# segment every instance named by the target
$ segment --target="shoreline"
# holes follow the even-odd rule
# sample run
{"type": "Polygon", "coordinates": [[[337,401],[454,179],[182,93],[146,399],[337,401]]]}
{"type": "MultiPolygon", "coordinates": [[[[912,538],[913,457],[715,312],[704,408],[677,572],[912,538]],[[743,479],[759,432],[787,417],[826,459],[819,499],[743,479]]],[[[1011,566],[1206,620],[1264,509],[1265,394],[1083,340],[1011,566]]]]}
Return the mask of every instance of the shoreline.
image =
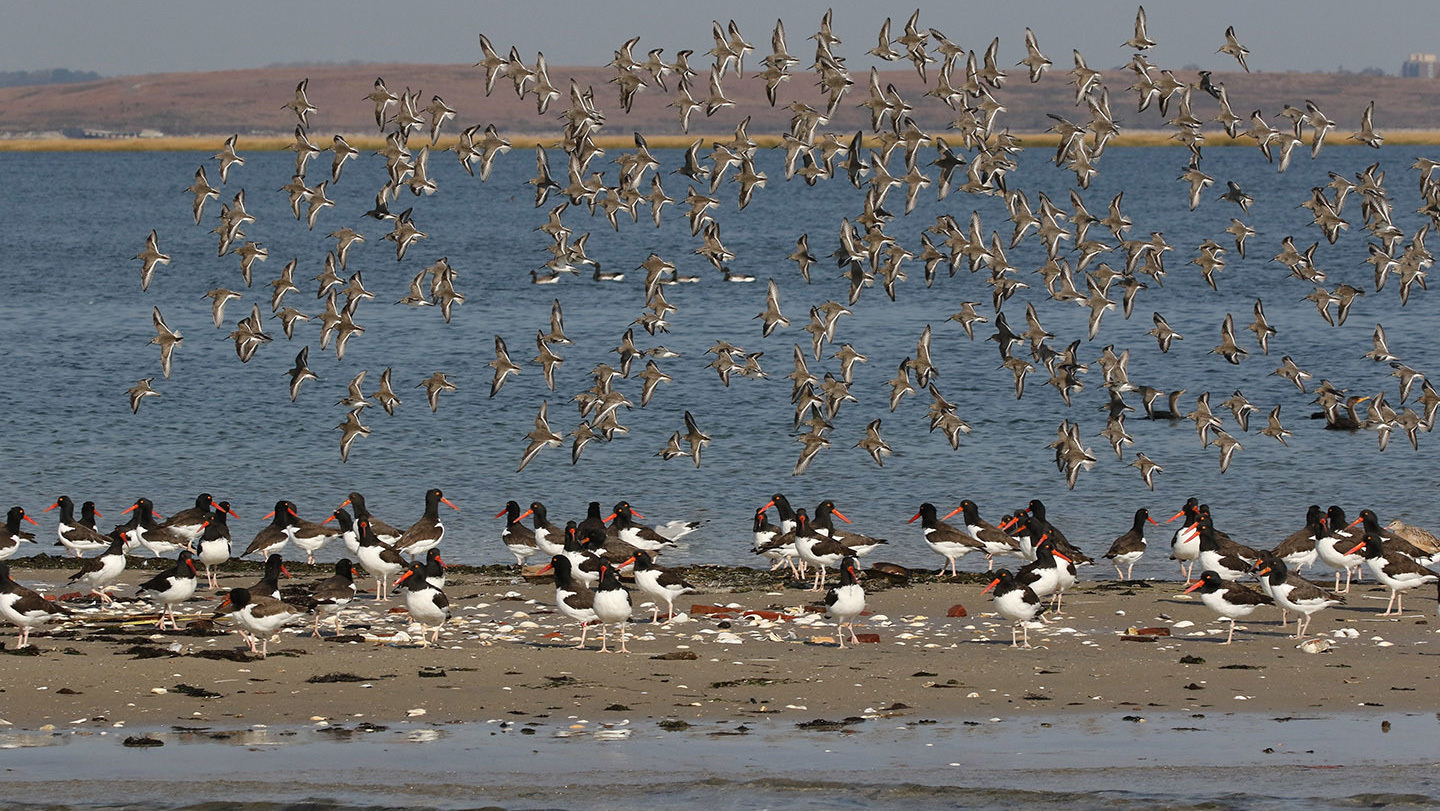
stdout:
{"type": "MultiPolygon", "coordinates": [[[[345,636],[311,639],[308,620],[286,627],[266,660],[247,655],[230,625],[207,619],[220,599],[206,592],[181,606],[183,631],[154,632],[149,604],[127,603],[110,618],[76,601],[79,623],[31,636],[39,655],[16,655],[9,634],[0,661],[0,731],[208,725],[285,725],[417,722],[547,722],[573,715],[600,720],[625,718],[646,728],[726,720],[789,723],[888,715],[898,718],[1074,717],[1177,712],[1271,714],[1432,712],[1440,629],[1429,593],[1414,593],[1404,619],[1378,617],[1387,592],[1368,581],[1353,588],[1347,604],[1317,614],[1311,637],[1331,646],[1329,653],[1306,653],[1278,627],[1279,611],[1268,607],[1241,623],[1234,645],[1220,646],[1227,628],[1199,601],[1169,581],[1085,581],[1067,593],[1062,617],[1030,632],[1036,650],[1009,648],[1009,623],[993,615],[979,575],[954,584],[926,574],[906,586],[886,587],[874,576],[858,631],[874,640],[841,651],[834,643],[834,625],[807,607],[823,597],[752,570],[732,574],[729,586],[701,567],[684,570],[703,590],[676,603],[686,614],[670,624],[651,624],[643,593],[634,593],[629,656],[599,654],[593,636],[586,651],[572,650],[577,628],[554,612],[549,581],[451,570],[446,590],[456,611],[436,648],[422,649],[400,601],[360,600],[344,613],[345,636]]],[[[63,594],[58,571],[22,568],[24,559],[12,562],[16,580],[63,594]]],[[[302,595],[318,575],[282,581],[287,598],[302,595]]],[[[222,574],[221,589],[250,584],[254,574],[222,574]]]]}

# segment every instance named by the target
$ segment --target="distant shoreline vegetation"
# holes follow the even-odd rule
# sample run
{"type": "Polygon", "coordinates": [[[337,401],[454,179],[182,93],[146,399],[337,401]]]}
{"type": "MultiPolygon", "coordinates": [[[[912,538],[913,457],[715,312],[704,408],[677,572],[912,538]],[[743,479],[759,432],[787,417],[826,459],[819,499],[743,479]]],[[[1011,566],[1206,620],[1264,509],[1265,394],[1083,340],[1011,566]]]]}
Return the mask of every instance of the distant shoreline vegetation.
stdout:
{"type": "Polygon", "coordinates": [[[55,68],[47,70],[27,71],[8,71],[0,72],[0,87],[13,87],[76,83],[97,81],[104,77],[93,71],[74,71],[64,68],[55,68]]]}

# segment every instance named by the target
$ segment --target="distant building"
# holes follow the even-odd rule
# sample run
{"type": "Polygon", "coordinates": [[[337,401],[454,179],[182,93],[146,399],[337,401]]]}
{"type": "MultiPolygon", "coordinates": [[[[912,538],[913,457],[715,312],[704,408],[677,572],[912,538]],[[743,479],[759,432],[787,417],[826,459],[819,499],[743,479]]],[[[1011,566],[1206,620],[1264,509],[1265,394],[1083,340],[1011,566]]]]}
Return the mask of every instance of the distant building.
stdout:
{"type": "Polygon", "coordinates": [[[1402,63],[1401,77],[1432,79],[1440,78],[1440,62],[1435,54],[1423,53],[1411,53],[1406,61],[1402,63]]]}

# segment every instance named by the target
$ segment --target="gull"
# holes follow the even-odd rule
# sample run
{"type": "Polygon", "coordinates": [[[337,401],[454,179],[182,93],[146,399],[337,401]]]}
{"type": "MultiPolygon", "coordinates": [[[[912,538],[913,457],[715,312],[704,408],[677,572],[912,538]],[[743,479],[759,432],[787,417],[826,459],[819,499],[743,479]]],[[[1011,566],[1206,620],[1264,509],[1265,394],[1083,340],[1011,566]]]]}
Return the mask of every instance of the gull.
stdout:
{"type": "Polygon", "coordinates": [[[1280,376],[1293,382],[1302,393],[1306,391],[1305,382],[1313,377],[1311,373],[1299,368],[1290,356],[1282,356],[1281,366],[1269,374],[1275,376],[1280,376]]]}
{"type": "Polygon", "coordinates": [[[1046,70],[1054,63],[1040,52],[1035,36],[1031,29],[1027,27],[1024,36],[1027,53],[1026,58],[1020,61],[1017,65],[1025,65],[1029,70],[1029,82],[1037,83],[1046,70]]]}
{"type": "Polygon", "coordinates": [[[171,376],[174,351],[183,340],[183,336],[168,327],[157,305],[153,308],[152,319],[156,334],[149,343],[157,345],[160,349],[163,376],[167,379],[171,376]]]}
{"type": "Polygon", "coordinates": [[[883,456],[892,455],[893,451],[886,441],[880,436],[881,419],[877,418],[869,423],[866,428],[866,436],[854,446],[864,449],[879,466],[883,468],[883,456]]]}
{"type": "Polygon", "coordinates": [[[228,175],[231,168],[237,165],[243,165],[246,161],[235,152],[239,134],[235,134],[226,139],[221,151],[212,156],[219,160],[220,177],[222,185],[228,181],[228,175]]]}
{"type": "Polygon", "coordinates": [[[161,264],[168,264],[172,261],[170,256],[159,251],[158,246],[158,236],[156,230],[152,230],[146,238],[145,249],[133,258],[142,260],[141,279],[142,291],[148,290],[149,285],[153,279],[156,267],[161,264]]]}
{"type": "Polygon", "coordinates": [[[1228,26],[1225,32],[1225,44],[1215,52],[1228,54],[1236,58],[1240,66],[1248,73],[1249,69],[1246,63],[1246,56],[1250,53],[1248,49],[1241,45],[1236,37],[1233,26],[1228,26]]]}
{"type": "Polygon", "coordinates": [[[1154,490],[1154,478],[1155,474],[1164,471],[1164,467],[1156,463],[1143,453],[1137,451],[1135,460],[1130,463],[1130,466],[1136,467],[1139,471],[1148,488],[1152,491],[1154,490]]]}
{"type": "Polygon", "coordinates": [[[1288,445],[1286,438],[1292,435],[1292,432],[1286,429],[1281,425],[1279,417],[1281,406],[1277,405],[1269,412],[1267,427],[1259,431],[1262,435],[1276,439],[1283,445],[1288,445]]]}
{"type": "Polygon", "coordinates": [[[457,386],[449,380],[446,374],[442,372],[435,372],[428,378],[420,382],[416,387],[426,389],[427,399],[432,412],[438,412],[439,395],[444,392],[457,390],[457,386]]]}
{"type": "Polygon", "coordinates": [[[1162,353],[1168,352],[1173,340],[1183,340],[1183,336],[1172,328],[1161,314],[1154,312],[1152,317],[1155,327],[1146,333],[1155,337],[1162,353]]]}
{"type": "Polygon", "coordinates": [[[342,462],[348,462],[348,456],[352,445],[357,438],[370,435],[370,428],[359,421],[359,409],[348,412],[346,418],[336,428],[342,431],[342,437],[340,443],[342,462]]]}
{"type": "Polygon", "coordinates": [[[203,163],[197,168],[192,185],[184,190],[190,192],[194,197],[192,209],[196,226],[200,224],[203,214],[203,209],[207,200],[213,198],[218,199],[220,191],[209,184],[203,163]]]}
{"type": "Polygon", "coordinates": [[[294,367],[285,373],[290,377],[289,392],[292,403],[296,401],[302,385],[306,380],[319,380],[318,376],[308,368],[308,362],[309,346],[306,346],[297,354],[294,367]]]}
{"type": "Polygon", "coordinates": [[[689,445],[689,453],[698,469],[701,463],[701,454],[704,447],[711,442],[711,437],[700,430],[691,412],[687,410],[683,413],[686,431],[680,438],[689,445]]]}
{"type": "Polygon", "coordinates": [[[1236,341],[1234,330],[1234,324],[1233,315],[1227,313],[1221,327],[1221,343],[1211,350],[1209,354],[1219,354],[1232,364],[1238,364],[1242,358],[1248,355],[1248,351],[1240,347],[1236,341]]]}
{"type": "Polygon", "coordinates": [[[159,392],[154,390],[151,386],[154,377],[141,379],[133,386],[127,390],[130,406],[132,410],[132,414],[138,414],[138,410],[141,402],[145,397],[152,396],[161,396],[159,392]]]}
{"type": "Polygon", "coordinates": [[[768,281],[766,302],[765,309],[753,318],[762,320],[762,337],[769,337],[777,327],[789,327],[790,321],[781,313],[778,297],[778,286],[773,278],[768,281]]]}

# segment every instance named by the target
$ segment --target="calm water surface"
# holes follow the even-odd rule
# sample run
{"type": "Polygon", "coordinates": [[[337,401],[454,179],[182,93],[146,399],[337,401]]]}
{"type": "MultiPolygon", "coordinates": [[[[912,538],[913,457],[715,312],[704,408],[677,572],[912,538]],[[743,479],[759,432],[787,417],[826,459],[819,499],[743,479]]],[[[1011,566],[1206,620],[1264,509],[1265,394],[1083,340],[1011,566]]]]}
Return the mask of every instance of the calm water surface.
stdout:
{"type": "MultiPolygon", "coordinates": [[[[283,186],[294,166],[291,153],[250,153],[222,191],[225,202],[241,187],[257,220],[245,232],[270,250],[245,298],[230,305],[225,329],[214,329],[205,292],[220,285],[243,290],[237,256],[216,257],[214,201],[201,228],[192,223],[186,184],[210,153],[0,154],[0,213],[8,243],[0,259],[0,338],[7,357],[0,493],[34,513],[64,492],[115,513],[143,494],[171,512],[205,489],[234,502],[236,536],[247,541],[276,498],[290,498],[317,521],[354,489],[366,493],[377,515],[401,526],[419,516],[423,490],[438,485],[465,511],[447,517],[446,558],[471,564],[507,561],[493,515],[508,499],[545,501],[559,520],[579,516],[587,501],[628,499],[648,518],[705,520],[671,562],[746,563],[751,511],[778,490],[802,505],[833,497],[861,531],[892,540],[881,558],[933,567],[938,561],[906,521],[926,499],[946,510],[971,497],[990,518],[1039,496],[1071,538],[1098,556],[1140,505],[1168,515],[1191,494],[1211,503],[1219,526],[1247,543],[1269,545],[1300,526],[1306,505],[1332,502],[1422,524],[1440,525],[1432,437],[1423,434],[1418,454],[1399,436],[1382,455],[1373,432],[1340,435],[1308,420],[1312,397],[1272,374],[1282,356],[1352,392],[1400,398],[1390,367],[1363,359],[1376,322],[1385,323],[1394,352],[1419,370],[1433,369],[1436,305],[1423,289],[1401,310],[1396,283],[1358,299],[1344,327],[1328,327],[1304,297],[1313,289],[1270,261],[1287,234],[1302,248],[1319,239],[1317,262],[1337,282],[1373,287],[1356,195],[1345,212],[1353,227],[1330,247],[1299,205],[1332,171],[1348,177],[1377,159],[1385,170],[1398,224],[1410,234],[1420,226],[1413,147],[1330,147],[1279,175],[1253,148],[1208,149],[1204,166],[1220,183],[1233,178],[1255,196],[1248,260],[1230,252],[1215,293],[1188,262],[1206,237],[1231,246],[1224,229],[1238,210],[1209,189],[1198,211],[1187,211],[1183,150],[1111,148],[1085,201],[1098,216],[1118,190],[1139,237],[1160,230],[1173,246],[1163,287],[1150,282],[1129,321],[1114,311],[1079,354],[1092,368],[1070,408],[1036,373],[1018,402],[984,323],[972,343],[948,316],[970,299],[992,316],[984,274],[942,275],[928,290],[914,261],[894,303],[871,287],[841,324],[837,340],[866,354],[826,450],[803,476],[790,475],[798,453],[789,398],[792,343],[810,349],[803,327],[810,306],[847,297],[848,283],[822,261],[807,286],[786,256],[802,232],[820,257],[837,247],[839,218],[858,214],[862,194],[844,181],[785,184],[778,152],[761,150],[758,163],[774,180],[739,212],[732,183],[721,188],[717,216],[736,271],[758,276],[758,284],[725,284],[694,251],[698,243],[673,207],[660,228],[622,221],[620,231],[574,207],[564,217],[606,269],[630,272],[620,285],[567,277],[559,286],[533,286],[527,273],[544,262],[546,208],[533,208],[533,154],[518,149],[501,159],[487,183],[467,176],[447,153],[431,160],[439,194],[397,201],[427,234],[399,264],[385,225],[363,217],[384,177],[376,156],[348,165],[313,233],[291,217],[283,186]],[[674,379],[642,410],[637,379],[616,382],[638,405],[619,417],[630,433],[590,446],[575,466],[567,448],[547,450],[521,474],[515,471],[540,402],[549,402],[552,425],[568,433],[580,420],[570,398],[590,385],[589,369],[606,361],[645,302],[638,263],[653,250],[704,281],[670,289],[672,330],[656,340],[636,329],[641,348],[662,343],[682,356],[660,364],[674,379]],[[366,235],[349,260],[376,296],[356,316],[367,332],[353,340],[342,363],[318,347],[319,323],[300,324],[292,341],[270,320],[276,340],[243,366],[225,336],[256,301],[269,316],[269,282],[292,257],[301,289],[284,302],[316,314],[315,284],[332,231],[348,224],[366,235]],[[1118,462],[1103,438],[1105,392],[1096,359],[1108,344],[1131,351],[1130,380],[1159,388],[1211,393],[1213,407],[1239,388],[1261,409],[1247,435],[1224,419],[1244,445],[1228,473],[1220,476],[1216,448],[1202,449],[1191,423],[1128,421],[1135,443],[1118,462]],[[885,384],[927,325],[933,326],[939,389],[974,427],[957,451],[926,428],[927,397],[910,397],[890,414],[885,384]],[[388,365],[404,402],[393,418],[372,407],[363,416],[373,431],[341,465],[337,446],[346,382],[368,368],[367,391],[388,365]],[[415,272],[444,256],[467,299],[447,326],[436,309],[395,306],[415,272]],[[1257,296],[1278,332],[1267,357],[1241,328],[1250,357],[1234,367],[1210,352],[1227,312],[1246,325],[1257,296]],[[1069,492],[1046,447],[1064,419],[1079,421],[1100,462],[1069,492]],[[554,298],[560,299],[571,339],[551,393],[531,359],[554,298]],[[759,352],[769,379],[719,382],[704,350],[719,339],[759,352]],[[688,409],[713,439],[701,466],[655,457],[688,409]],[[184,338],[171,380],[161,380],[149,311],[157,304],[184,338]],[[135,256],[151,227],[174,260],[142,294],[135,256]],[[526,371],[488,398],[493,337],[499,334],[526,371]],[[290,403],[285,372],[306,343],[320,379],[290,403]],[[762,339],[758,320],[770,277],[792,326],[762,339]],[[415,384],[435,371],[447,371],[459,386],[432,415],[415,384]],[[881,470],[855,444],[875,417],[895,451],[881,470]],[[124,391],[139,378],[155,376],[162,395],[131,416],[124,391]],[[1288,448],[1255,433],[1274,404],[1295,434],[1288,448]],[[1156,310],[1185,336],[1166,355],[1146,333],[1156,310]],[[1128,462],[1138,449],[1165,467],[1152,494],[1128,462]]],[[[1013,328],[1023,330],[1025,301],[1034,303],[1057,348],[1085,336],[1087,309],[1046,299],[1039,276],[1043,250],[1032,234],[1008,255],[1030,286],[1004,307],[1013,328]]],[[[956,194],[939,203],[931,192],[910,216],[898,216],[886,230],[917,254],[922,230],[945,212],[965,223],[973,209],[1009,242],[1002,201],[956,194]]],[[[1037,149],[1022,153],[1010,185],[1048,194],[1065,209],[1072,180],[1037,149]]],[[[669,195],[684,196],[677,150],[659,153],[669,195]]],[[[1136,569],[1139,576],[1172,576],[1172,564],[1153,553],[1136,569]]],[[[839,371],[829,349],[812,371],[839,371]]],[[[903,212],[903,189],[888,204],[903,212]]]]}

